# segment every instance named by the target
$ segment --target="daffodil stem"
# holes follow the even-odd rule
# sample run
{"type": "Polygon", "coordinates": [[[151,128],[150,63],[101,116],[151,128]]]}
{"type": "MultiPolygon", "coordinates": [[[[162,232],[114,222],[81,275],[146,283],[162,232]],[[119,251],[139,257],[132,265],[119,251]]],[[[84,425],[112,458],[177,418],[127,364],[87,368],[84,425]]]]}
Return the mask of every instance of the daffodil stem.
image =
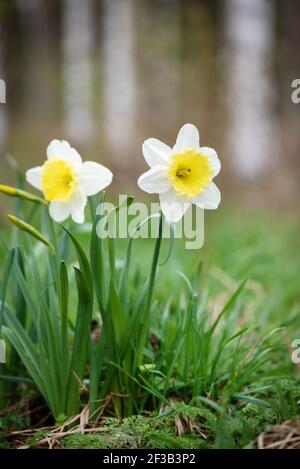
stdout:
{"type": "Polygon", "coordinates": [[[147,298],[146,311],[148,313],[151,303],[154,286],[156,273],[157,269],[160,250],[162,237],[162,226],[163,222],[162,213],[160,215],[158,237],[156,241],[155,249],[152,264],[151,272],[149,281],[149,285],[147,298]]]}
{"type": "Polygon", "coordinates": [[[161,212],[160,216],[158,236],[156,241],[151,270],[148,286],[148,290],[146,304],[144,313],[143,318],[139,347],[137,355],[137,365],[138,367],[143,364],[143,356],[145,344],[147,340],[148,331],[149,327],[149,316],[151,305],[151,303],[154,286],[160,251],[161,246],[162,236],[163,218],[161,212]]]}

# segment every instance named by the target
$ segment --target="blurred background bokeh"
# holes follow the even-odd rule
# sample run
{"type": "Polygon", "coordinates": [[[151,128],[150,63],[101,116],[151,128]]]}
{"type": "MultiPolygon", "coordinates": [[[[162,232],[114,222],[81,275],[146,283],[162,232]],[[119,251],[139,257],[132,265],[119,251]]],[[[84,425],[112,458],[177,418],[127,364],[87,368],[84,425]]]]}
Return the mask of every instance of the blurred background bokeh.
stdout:
{"type": "Polygon", "coordinates": [[[291,102],[292,80],[300,77],[300,0],[84,0],[0,0],[0,78],[5,80],[7,88],[7,104],[0,104],[0,155],[1,183],[14,183],[14,174],[6,159],[8,153],[12,155],[23,170],[43,162],[47,143],[54,138],[66,138],[79,150],[84,158],[103,162],[115,171],[115,179],[110,191],[116,193],[135,193],[140,199],[145,196],[136,186],[136,179],[146,167],[141,152],[141,142],[148,137],[157,137],[173,146],[179,127],[186,122],[193,122],[200,130],[202,145],[216,147],[223,165],[222,172],[217,181],[222,190],[224,203],[237,202],[246,206],[293,210],[299,208],[300,144],[300,106],[291,102]]]}

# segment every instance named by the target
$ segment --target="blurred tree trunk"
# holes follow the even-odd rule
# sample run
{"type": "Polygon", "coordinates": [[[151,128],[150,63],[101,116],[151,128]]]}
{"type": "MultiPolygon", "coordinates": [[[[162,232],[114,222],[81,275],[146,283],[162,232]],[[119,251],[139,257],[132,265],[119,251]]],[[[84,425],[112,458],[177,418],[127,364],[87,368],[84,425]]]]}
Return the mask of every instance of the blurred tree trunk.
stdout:
{"type": "Polygon", "coordinates": [[[225,9],[225,20],[224,24],[226,45],[225,54],[225,60],[228,92],[227,101],[229,118],[228,127],[228,153],[231,158],[230,162],[232,169],[238,177],[251,180],[258,177],[262,178],[266,169],[275,163],[279,153],[278,128],[274,103],[276,88],[274,83],[272,66],[275,28],[274,17],[274,4],[266,0],[226,0],[225,9]]]}
{"type": "Polygon", "coordinates": [[[127,157],[132,154],[133,146],[133,142],[136,135],[136,79],[134,13],[134,4],[133,0],[103,0],[103,60],[104,116],[106,136],[111,158],[115,159],[119,167],[128,167],[128,161],[127,157]]]}
{"type": "MultiPolygon", "coordinates": [[[[2,103],[0,103],[0,151],[2,152],[6,149],[6,145],[8,125],[7,112],[7,108],[6,104],[2,103]]],[[[3,56],[3,40],[2,36],[3,32],[0,24],[0,79],[4,80],[5,84],[6,82],[6,75],[4,70],[3,61],[4,63],[3,56]]],[[[1,97],[5,98],[6,96],[6,88],[5,86],[5,90],[2,90],[3,94],[3,97],[1,93],[1,97]]]]}
{"type": "Polygon", "coordinates": [[[181,112],[185,121],[193,122],[198,126],[203,137],[202,145],[205,139],[212,146],[219,146],[218,128],[223,129],[222,123],[217,122],[223,116],[219,106],[218,86],[220,82],[221,75],[218,69],[217,24],[217,15],[222,14],[219,7],[215,13],[215,2],[191,0],[186,3],[182,2],[181,13],[181,21],[182,29],[181,33],[182,71],[182,90],[181,88],[182,103],[181,112]]]}
{"type": "Polygon", "coordinates": [[[22,78],[21,82],[23,87],[22,102],[18,103],[18,111],[24,111],[29,119],[36,119],[37,115],[43,116],[51,114],[53,100],[51,95],[50,78],[51,74],[50,53],[51,35],[47,16],[47,12],[43,0],[18,0],[17,5],[19,12],[21,27],[21,41],[25,43],[22,57],[20,57],[18,65],[22,71],[22,78]]]}
{"type": "Polygon", "coordinates": [[[64,108],[64,125],[67,136],[71,138],[75,143],[92,143],[94,136],[94,123],[91,110],[92,88],[93,81],[92,72],[92,59],[91,55],[93,42],[93,6],[91,0],[63,0],[62,21],[63,73],[64,88],[63,92],[64,108]]]}
{"type": "Polygon", "coordinates": [[[278,61],[277,65],[279,69],[280,81],[279,92],[281,104],[281,109],[282,147],[284,150],[281,156],[280,172],[284,171],[285,175],[285,184],[280,183],[281,195],[285,200],[286,205],[290,206],[294,200],[299,208],[299,187],[300,165],[299,157],[300,153],[300,140],[299,136],[300,120],[300,104],[293,103],[291,99],[292,89],[291,85],[294,79],[300,79],[300,56],[299,52],[300,36],[299,20],[300,16],[300,2],[296,0],[288,1],[281,0],[278,4],[278,14],[279,32],[280,36],[278,42],[278,61]]]}
{"type": "Polygon", "coordinates": [[[139,71],[139,131],[142,137],[155,136],[162,139],[170,140],[170,145],[175,138],[174,131],[182,123],[183,103],[182,84],[181,13],[179,0],[159,0],[151,2],[143,0],[138,3],[137,12],[138,19],[137,24],[137,34],[139,39],[137,45],[139,71]]]}

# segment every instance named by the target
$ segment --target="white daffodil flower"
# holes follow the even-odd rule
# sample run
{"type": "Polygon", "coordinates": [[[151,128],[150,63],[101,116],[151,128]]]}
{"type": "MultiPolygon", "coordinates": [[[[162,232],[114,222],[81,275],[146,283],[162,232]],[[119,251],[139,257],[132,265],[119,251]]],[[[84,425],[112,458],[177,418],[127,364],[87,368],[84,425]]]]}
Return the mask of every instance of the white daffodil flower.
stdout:
{"type": "Polygon", "coordinates": [[[141,189],[150,194],[155,193],[159,195],[161,208],[168,222],[178,222],[192,203],[204,209],[216,209],[220,203],[221,197],[219,190],[212,180],[220,171],[221,165],[215,150],[208,147],[200,147],[198,130],[193,124],[185,124],[180,130],[174,147],[172,148],[157,139],[151,138],[145,141],[142,148],[144,157],[150,169],[139,177],[138,184],[141,189]]]}
{"type": "Polygon", "coordinates": [[[112,181],[113,176],[110,170],[98,163],[89,161],[83,163],[81,157],[77,151],[66,141],[52,140],[48,146],[47,151],[47,159],[43,165],[29,169],[26,173],[26,178],[29,184],[43,192],[45,199],[50,202],[49,212],[51,217],[57,222],[61,222],[67,219],[71,215],[75,223],[84,223],[84,210],[87,203],[87,197],[95,194],[107,187],[112,181]]]}

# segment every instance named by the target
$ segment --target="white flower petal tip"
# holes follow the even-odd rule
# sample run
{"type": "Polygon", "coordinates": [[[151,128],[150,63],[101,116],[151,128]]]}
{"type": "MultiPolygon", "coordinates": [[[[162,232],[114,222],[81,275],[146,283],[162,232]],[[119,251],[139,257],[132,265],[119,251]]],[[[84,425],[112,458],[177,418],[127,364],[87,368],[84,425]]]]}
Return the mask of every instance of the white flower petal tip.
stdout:
{"type": "Polygon", "coordinates": [[[190,207],[191,203],[182,198],[177,196],[177,195],[173,189],[168,192],[160,194],[160,201],[161,209],[168,223],[175,223],[179,221],[183,217],[185,213],[188,209],[190,207]]]}
{"type": "Polygon", "coordinates": [[[81,157],[77,151],[65,140],[52,140],[47,148],[47,159],[43,166],[39,166],[28,170],[26,173],[27,182],[37,189],[43,192],[45,199],[50,202],[49,211],[50,216],[57,222],[64,222],[70,215],[75,223],[84,223],[84,212],[87,202],[87,197],[94,195],[106,188],[111,184],[113,177],[112,172],[104,166],[98,163],[89,161],[83,163],[81,157]]]}
{"type": "Polygon", "coordinates": [[[82,163],[82,159],[80,155],[77,150],[71,147],[69,143],[65,140],[59,140],[55,139],[50,142],[47,148],[47,158],[50,160],[54,158],[58,159],[62,159],[67,161],[75,167],[79,167],[82,163]]]}
{"type": "Polygon", "coordinates": [[[164,215],[166,220],[169,224],[174,223],[176,223],[180,221],[190,206],[191,205],[187,203],[182,205],[182,204],[176,202],[172,204],[170,203],[164,202],[162,203],[161,204],[161,209],[164,215]]]}
{"type": "Polygon", "coordinates": [[[74,222],[80,224],[84,223],[84,212],[87,202],[87,198],[83,191],[79,188],[72,196],[70,202],[71,215],[74,222]]]}
{"type": "Polygon", "coordinates": [[[142,151],[145,159],[150,168],[154,167],[158,165],[168,165],[168,161],[172,151],[170,147],[164,143],[157,139],[154,138],[150,138],[143,142],[142,151]]]}
{"type": "Polygon", "coordinates": [[[221,201],[221,195],[220,191],[217,186],[213,183],[212,183],[207,186],[207,187],[202,193],[193,199],[191,201],[200,207],[206,209],[211,209],[209,210],[217,209],[221,201]]]}
{"type": "Polygon", "coordinates": [[[155,193],[159,194],[162,212],[168,222],[175,223],[181,219],[190,205],[195,204],[202,208],[217,209],[222,198],[219,190],[212,180],[221,171],[221,163],[215,150],[208,147],[200,147],[200,139],[198,129],[192,124],[188,123],[182,126],[179,132],[173,149],[156,139],[150,138],[144,142],[142,148],[144,157],[151,169],[141,175],[138,181],[138,186],[146,192],[151,194],[155,193]]]}
{"type": "Polygon", "coordinates": [[[96,194],[104,189],[110,185],[113,179],[113,175],[111,171],[107,168],[99,163],[87,161],[88,162],[83,163],[80,169],[79,174],[79,182],[82,189],[86,196],[91,196],[96,194]]]}
{"type": "Polygon", "coordinates": [[[27,182],[34,187],[39,190],[42,190],[41,186],[42,172],[42,168],[41,166],[37,166],[26,171],[25,175],[26,179],[27,182]]]}
{"type": "Polygon", "coordinates": [[[49,207],[49,211],[50,215],[54,221],[60,223],[66,220],[70,215],[70,207],[68,203],[54,201],[50,203],[49,207]]]}
{"type": "Polygon", "coordinates": [[[206,156],[213,171],[213,173],[212,178],[216,177],[219,173],[221,169],[221,163],[218,157],[217,153],[213,148],[207,147],[200,147],[199,151],[201,155],[206,156]]]}
{"type": "Polygon", "coordinates": [[[171,184],[168,178],[166,168],[163,166],[157,166],[142,174],[138,180],[138,186],[143,190],[148,193],[162,193],[167,191],[171,189],[171,184]]]}
{"type": "Polygon", "coordinates": [[[186,149],[193,148],[198,150],[199,148],[200,143],[200,139],[198,130],[195,125],[189,123],[182,126],[178,133],[175,145],[173,149],[173,153],[181,152],[182,151],[186,149]]]}

